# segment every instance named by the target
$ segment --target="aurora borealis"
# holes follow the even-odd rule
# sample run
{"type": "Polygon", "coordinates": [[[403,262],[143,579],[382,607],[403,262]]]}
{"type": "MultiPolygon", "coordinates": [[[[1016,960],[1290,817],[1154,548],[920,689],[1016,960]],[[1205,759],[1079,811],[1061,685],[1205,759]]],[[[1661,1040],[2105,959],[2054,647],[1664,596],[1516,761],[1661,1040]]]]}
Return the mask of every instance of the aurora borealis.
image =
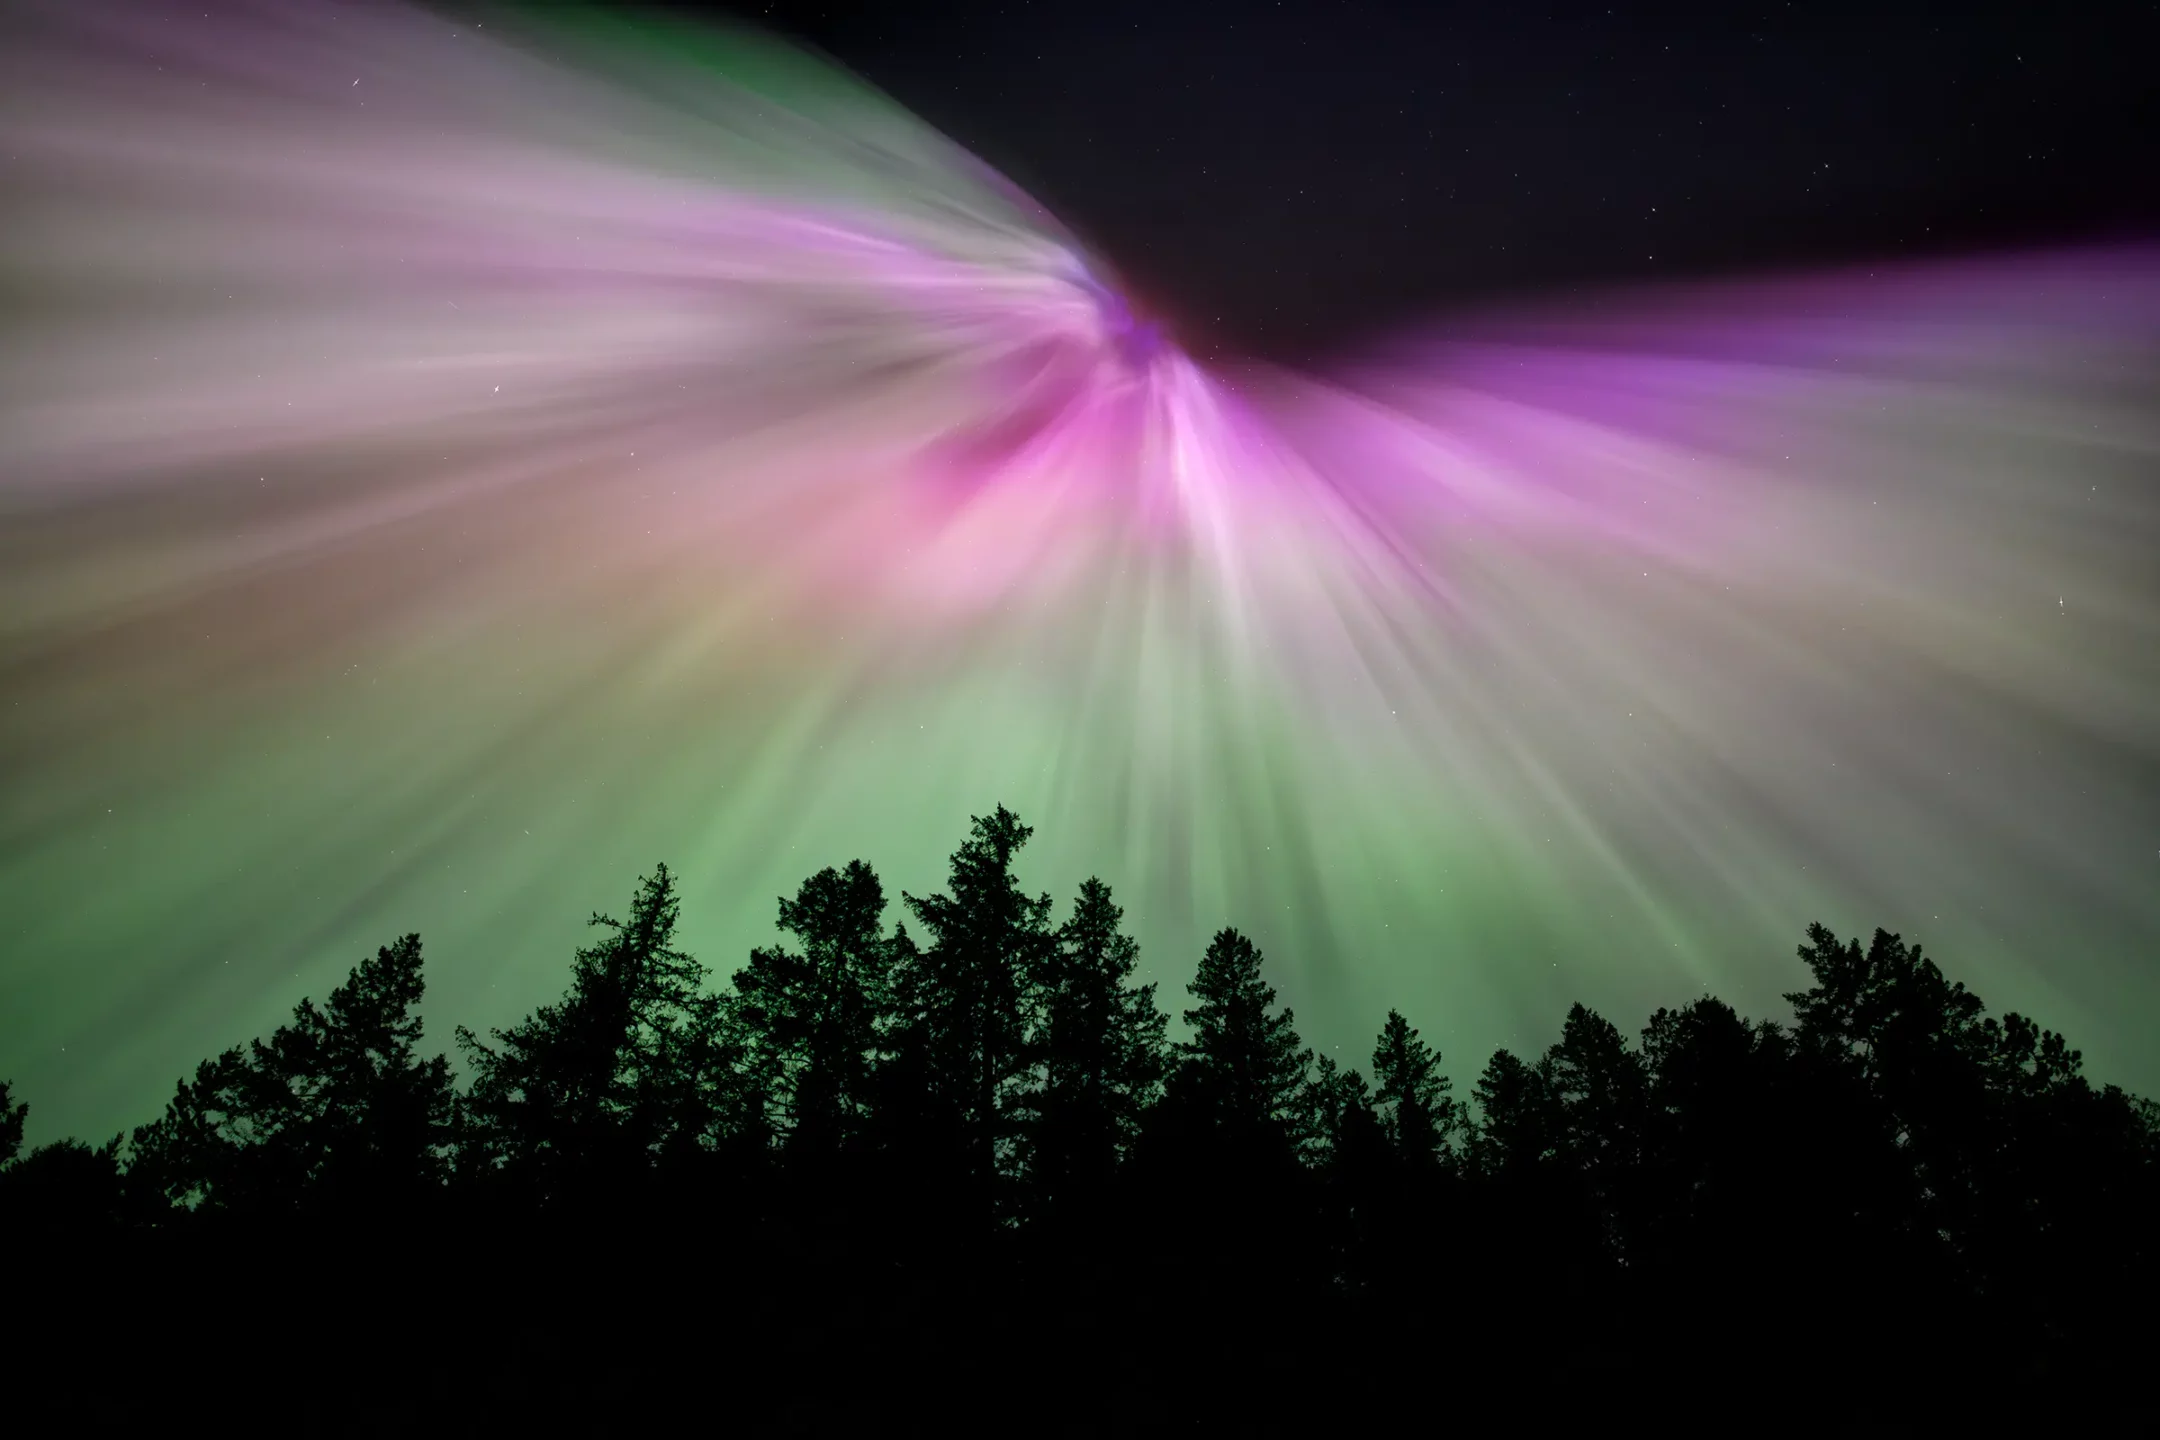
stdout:
{"type": "Polygon", "coordinates": [[[688,946],[723,972],[769,935],[775,894],[858,854],[900,891],[930,888],[969,817],[1004,802],[1039,828],[1024,873],[1061,900],[1098,872],[1130,911],[1149,975],[1173,994],[1218,925],[1252,933],[1310,1039],[1353,1046],[1397,1003],[1463,1072],[1497,1045],[1538,1045],[1570,998],[1629,1016],[1712,989],[1749,1012],[1777,1012],[1803,926],[1904,931],[1990,1000],[2071,1032],[2098,1079],[2160,1088],[2160,492],[2154,488],[2160,254],[2127,244],[1618,292],[1458,322],[1409,317],[1362,352],[1311,371],[1191,356],[1126,305],[1113,267],[985,165],[844,73],[751,34],[600,19],[528,25],[264,2],[211,8],[43,6],[0,59],[6,321],[0,340],[0,1049],[41,1134],[105,1134],[148,1113],[187,1065],[265,1026],[406,929],[428,939],[431,1035],[504,1021],[554,992],[588,911],[616,907],[656,859],[682,875],[688,946]]]}

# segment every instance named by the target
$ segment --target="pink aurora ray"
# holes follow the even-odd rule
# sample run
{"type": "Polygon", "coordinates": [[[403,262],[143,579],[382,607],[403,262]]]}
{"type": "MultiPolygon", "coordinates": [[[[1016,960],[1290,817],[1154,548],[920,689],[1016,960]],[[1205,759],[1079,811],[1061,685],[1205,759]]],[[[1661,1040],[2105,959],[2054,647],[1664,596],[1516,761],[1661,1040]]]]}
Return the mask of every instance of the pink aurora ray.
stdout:
{"type": "Polygon", "coordinates": [[[1128,311],[1107,266],[1010,185],[864,88],[757,38],[586,28],[511,36],[406,9],[265,2],[249,5],[52,4],[22,8],[0,66],[8,317],[0,348],[0,905],[22,925],[0,987],[1,1047],[85,1105],[73,1128],[131,1117],[163,1078],[223,1043],[234,1005],[267,1016],[390,932],[427,929],[445,1012],[485,1022],[548,994],[571,927],[659,854],[690,872],[693,922],[716,960],[761,937],[773,892],[856,852],[920,889],[967,813],[1004,800],[1039,822],[1045,886],[1103,870],[1168,978],[1225,919],[1258,933],[1315,1033],[1366,1034],[1374,1004],[1412,1007],[1459,1060],[1545,1024],[1561,994],[1632,1010],[1706,984],[1760,1011],[1791,978],[1776,963],[1806,919],[1907,927],[1955,951],[1992,1001],[2044,1011],[2149,1089],[2132,1036],[2156,1017],[2160,644],[2152,426],[2160,265],[2135,248],[1670,291],[1407,333],[1327,378],[1195,361],[1128,311]]]}

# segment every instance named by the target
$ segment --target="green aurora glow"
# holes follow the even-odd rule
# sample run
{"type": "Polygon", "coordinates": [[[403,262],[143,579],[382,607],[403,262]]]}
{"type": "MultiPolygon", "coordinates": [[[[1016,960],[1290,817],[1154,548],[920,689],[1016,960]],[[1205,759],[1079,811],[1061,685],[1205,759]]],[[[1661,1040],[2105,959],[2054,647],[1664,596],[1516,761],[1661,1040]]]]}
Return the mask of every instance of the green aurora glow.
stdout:
{"type": "Polygon", "coordinates": [[[1021,873],[1065,903],[1089,873],[1110,881],[1173,1001],[1217,926],[1251,933],[1309,1039],[1357,1055],[1394,1004],[1466,1075],[1496,1046],[1541,1047],[1577,998],[1627,1024],[1708,988],[1749,1012],[1781,1014],[1803,925],[1902,930],[1988,999],[2068,1032],[2098,1079],[2160,1089],[2160,584],[2151,255],[2059,257],[1645,297],[1589,326],[1530,316],[1504,336],[1416,346],[1332,382],[1134,352],[1098,267],[1020,195],[877,97],[810,62],[735,38],[703,60],[590,35],[511,45],[387,8],[362,26],[263,25],[235,48],[126,51],[56,20],[5,62],[8,213],[28,217],[0,251],[11,306],[0,357],[0,1070],[32,1104],[33,1137],[106,1134],[150,1115],[183,1069],[279,1020],[393,935],[420,930],[430,953],[430,1036],[505,1022],[559,991],[585,921],[661,860],[682,877],[687,947],[725,973],[771,934],[775,898],[819,867],[865,857],[894,893],[934,890],[969,818],[1003,802],[1038,828],[1021,873]],[[218,85],[149,82],[148,53],[218,85]]]}

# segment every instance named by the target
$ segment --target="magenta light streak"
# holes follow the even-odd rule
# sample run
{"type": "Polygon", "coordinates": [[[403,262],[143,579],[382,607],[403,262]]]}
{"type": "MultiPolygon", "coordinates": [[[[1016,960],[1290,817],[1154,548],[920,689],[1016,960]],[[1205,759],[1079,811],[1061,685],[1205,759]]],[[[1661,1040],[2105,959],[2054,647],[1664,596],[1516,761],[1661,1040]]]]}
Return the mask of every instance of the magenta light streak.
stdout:
{"type": "Polygon", "coordinates": [[[1122,297],[1111,269],[1010,184],[866,88],[751,36],[500,35],[413,9],[263,2],[24,6],[0,65],[0,266],[12,300],[0,341],[0,905],[19,925],[0,979],[0,1048],[26,1093],[82,1096],[41,1115],[86,1134],[139,1117],[173,1076],[404,930],[428,934],[440,1013],[484,1025],[554,993],[580,917],[661,856],[688,876],[692,943],[722,967],[769,931],[771,896],[856,853],[919,890],[970,814],[1004,801],[1040,825],[1043,888],[1101,871],[1136,917],[1155,977],[1176,986],[1215,925],[1254,932],[1313,1037],[1356,1040],[1397,1003],[1459,1063],[1532,1039],[1575,997],[1627,1015],[1712,987],[1754,1013],[1774,1013],[1804,923],[1919,933],[1997,1005],[2047,1014],[2117,1078],[2160,1085],[2147,1036],[2160,1018],[2160,495],[2155,495],[2160,255],[2133,247],[1686,287],[1422,324],[1321,373],[1196,360],[1122,297]]]}

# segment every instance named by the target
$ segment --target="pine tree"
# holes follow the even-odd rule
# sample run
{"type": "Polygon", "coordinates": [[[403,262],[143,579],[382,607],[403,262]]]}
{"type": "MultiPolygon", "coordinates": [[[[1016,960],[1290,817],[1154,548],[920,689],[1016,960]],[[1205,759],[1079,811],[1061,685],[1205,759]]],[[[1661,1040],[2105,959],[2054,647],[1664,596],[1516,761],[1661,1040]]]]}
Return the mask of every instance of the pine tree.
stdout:
{"type": "Polygon", "coordinates": [[[1357,1068],[1341,1068],[1330,1056],[1318,1055],[1306,1093],[1306,1153],[1309,1163],[1338,1179],[1365,1180],[1388,1151],[1390,1143],[1381,1114],[1377,1111],[1373,1090],[1357,1068]]]}
{"type": "MultiPolygon", "coordinates": [[[[1983,1017],[1984,1003],[1961,983],[1949,981],[1935,963],[1895,934],[1877,929],[1864,953],[1857,940],[1842,945],[1824,926],[1813,925],[1799,954],[1814,975],[1815,986],[1786,996],[1795,1008],[1795,1037],[1804,1055],[1857,1083],[1874,1115],[1874,1124],[1897,1148],[1909,1191],[1909,1224],[1916,1233],[1939,1236],[1953,1249],[1964,1248],[1981,1221],[1983,1172],[1999,1159],[2001,1120],[1989,1094],[1990,1073],[2007,1074],[1992,1062],[2005,1037],[2014,1052],[2023,1046],[2026,1021],[2011,1038],[1983,1017]]],[[[2043,1075],[2068,1066],[2069,1053],[2059,1042],[2044,1057],[2036,1035],[2033,1056],[2043,1075]]]]}
{"type": "Polygon", "coordinates": [[[1522,1175],[1547,1163],[1558,1148],[1558,1123],[1544,1073],[1507,1050],[1495,1051],[1480,1077],[1475,1090],[1480,1119],[1471,1136],[1470,1155],[1480,1173],[1488,1175],[1522,1175]]]}
{"type": "Polygon", "coordinates": [[[81,1246],[109,1243],[109,1236],[98,1235],[121,1220],[123,1195],[119,1156],[123,1144],[119,1136],[99,1149],[75,1139],[54,1140],[21,1154],[28,1104],[12,1102],[9,1084],[0,1081],[0,1245],[7,1245],[6,1272],[10,1281],[21,1282],[26,1265],[18,1247],[32,1237],[47,1244],[65,1237],[71,1241],[71,1263],[86,1258],[81,1246]]]}
{"type": "Polygon", "coordinates": [[[1905,945],[1900,936],[1877,929],[1865,953],[1856,940],[1841,946],[1835,935],[1819,924],[1808,928],[1809,943],[1798,951],[1817,982],[1810,989],[1784,997],[1794,1006],[1797,1036],[1805,1048],[1851,1060],[1886,1099],[1898,1104],[1912,1089],[1926,1089],[1946,1067],[1980,1056],[1982,1002],[1961,983],[1949,981],[1919,947],[1905,945]]]}
{"type": "Polygon", "coordinates": [[[1601,1190],[1640,1161],[1649,1105],[1648,1076],[1640,1054],[1630,1049],[1620,1031],[1610,1022],[1577,1002],[1567,1013],[1560,1042],[1550,1048],[1540,1066],[1547,1093],[1556,1107],[1560,1125],[1560,1144],[1564,1160],[1601,1190]]]}
{"type": "Polygon", "coordinates": [[[303,998],[289,1026],[202,1063],[193,1082],[182,1081],[163,1118],[134,1132],[129,1167],[130,1190],[179,1206],[254,1212],[289,1211],[303,1206],[348,1208],[414,1202],[440,1184],[446,1169],[454,1097],[446,1058],[420,1059],[421,1020],[413,1011],[425,992],[419,936],[408,935],[355,968],[321,1008],[303,998]]]}
{"type": "Polygon", "coordinates": [[[735,1006],[750,1064],[774,1110],[772,1124],[794,1149],[834,1151],[862,1136],[872,1102],[873,1072],[891,1004],[896,940],[880,933],[885,894],[873,869],[857,859],[840,872],[829,867],[805,881],[794,899],[780,899],[778,927],[801,941],[801,954],[776,946],[753,951],[748,966],[734,975],[735,1006]]]}
{"type": "Polygon", "coordinates": [[[0,1081],[0,1167],[12,1162],[20,1151],[24,1139],[28,1102],[12,1103],[10,1082],[0,1081]]]}
{"type": "Polygon", "coordinates": [[[660,1033],[653,1062],[648,1068],[650,1113],[657,1133],[652,1145],[663,1166],[679,1170],[698,1167],[724,1148],[741,1158],[762,1157],[771,1143],[766,1101],[754,1067],[746,1063],[748,1050],[740,1021],[727,995],[700,991],[690,996],[676,1022],[660,1033]]]}
{"type": "Polygon", "coordinates": [[[467,1106],[472,1125],[467,1157],[482,1174],[495,1173],[528,1186],[539,1200],[559,1199],[578,1189],[631,1176],[673,1143],[684,1118],[684,1058],[701,1016],[710,1017],[711,1007],[699,999],[706,968],[671,943],[680,910],[672,876],[663,864],[641,882],[626,921],[595,913],[590,923],[609,935],[575,955],[569,993],[506,1030],[494,1030],[492,1046],[461,1026],[457,1037],[473,1071],[467,1106]]]}
{"type": "Polygon", "coordinates": [[[1390,1238],[1376,1226],[1375,1200],[1386,1188],[1389,1145],[1368,1084],[1357,1068],[1340,1068],[1331,1056],[1317,1055],[1312,1076],[1306,1085],[1304,1158],[1315,1174],[1317,1241],[1327,1257],[1328,1278],[1341,1294],[1368,1295],[1375,1270],[1400,1263],[1400,1252],[1375,1259],[1390,1238]]]}
{"type": "Polygon", "coordinates": [[[1237,1148],[1289,1153],[1299,1130],[1311,1053],[1300,1044],[1291,1010],[1272,1011],[1277,992],[1260,978],[1263,956],[1242,933],[1226,928],[1214,937],[1188,990],[1199,1003],[1182,1015],[1194,1034],[1180,1049],[1177,1084],[1185,1104],[1196,1107],[1216,1136],[1237,1148]]]}
{"type": "Polygon", "coordinates": [[[1460,1121],[1459,1107],[1449,1094],[1453,1082],[1439,1071],[1441,1057],[1398,1012],[1390,1010],[1372,1057],[1376,1087],[1375,1100],[1380,1123],[1396,1157],[1417,1170],[1437,1165],[1460,1121]]]}
{"type": "Polygon", "coordinates": [[[1113,902],[1110,887],[1093,877],[1083,882],[1070,917],[1057,931],[1055,944],[1039,948],[1035,972],[1029,977],[1030,1009],[1036,1019],[1030,1052],[1041,1067],[1029,1135],[1031,1181],[1038,1194],[1053,1202],[1071,1192],[1089,1194],[1100,1190],[1138,1135],[1143,1114],[1159,1093],[1165,1068],[1165,1014],[1155,1005],[1155,986],[1131,984],[1139,953],[1136,941],[1121,932],[1122,909],[1113,902]]]}
{"type": "Polygon", "coordinates": [[[895,979],[908,1066],[928,1093],[926,1106],[948,1122],[987,1215],[997,1208],[1002,1179],[1012,1175],[1029,1080],[1027,977],[1039,973],[1055,937],[1049,925],[1050,896],[1026,896],[1011,874],[1013,858],[1034,832],[1001,805],[991,817],[974,817],[970,836],[951,857],[947,894],[903,898],[925,929],[929,944],[906,959],[895,979]]]}

